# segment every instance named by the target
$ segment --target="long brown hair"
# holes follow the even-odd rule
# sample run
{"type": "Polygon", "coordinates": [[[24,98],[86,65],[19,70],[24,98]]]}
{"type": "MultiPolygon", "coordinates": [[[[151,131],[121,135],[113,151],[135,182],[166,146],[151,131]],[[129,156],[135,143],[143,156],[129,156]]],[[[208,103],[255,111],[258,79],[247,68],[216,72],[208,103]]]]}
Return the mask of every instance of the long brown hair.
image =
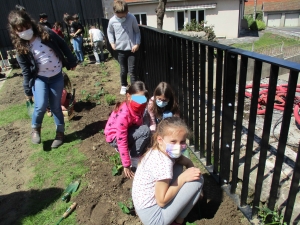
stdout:
{"type": "Polygon", "coordinates": [[[161,119],[162,117],[163,111],[167,110],[172,112],[174,114],[179,114],[179,109],[178,104],[175,97],[175,94],[171,85],[165,82],[160,82],[154,91],[154,102],[152,108],[155,117],[161,119]],[[156,96],[160,96],[162,95],[169,100],[168,105],[163,108],[158,107],[156,104],[156,96]]]}
{"type": "MultiPolygon", "coordinates": [[[[127,94],[131,95],[135,94],[139,92],[143,92],[143,93],[147,99],[148,102],[149,98],[149,94],[147,89],[145,85],[142,81],[137,81],[135,82],[127,89],[126,94],[129,93],[127,94]]],[[[124,101],[122,102],[120,102],[116,103],[114,110],[116,112],[117,112],[119,108],[122,104],[123,103],[127,101],[127,96],[126,96],[124,101]]]]}
{"type": "Polygon", "coordinates": [[[23,27],[27,28],[31,27],[33,31],[33,35],[37,37],[40,37],[42,41],[46,41],[49,40],[49,35],[45,29],[40,25],[35,22],[27,12],[18,10],[14,10],[9,13],[8,18],[9,24],[8,22],[8,27],[9,29],[12,42],[18,54],[26,54],[30,51],[29,42],[29,41],[20,38],[16,32],[18,27],[23,27]]]}

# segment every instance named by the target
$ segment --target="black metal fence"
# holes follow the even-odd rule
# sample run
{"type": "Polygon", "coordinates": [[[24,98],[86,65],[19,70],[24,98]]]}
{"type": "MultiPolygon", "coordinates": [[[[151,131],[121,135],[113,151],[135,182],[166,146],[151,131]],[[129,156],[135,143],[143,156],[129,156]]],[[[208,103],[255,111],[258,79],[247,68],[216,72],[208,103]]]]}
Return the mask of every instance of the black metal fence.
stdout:
{"type": "MultiPolygon", "coordinates": [[[[238,174],[242,130],[245,126],[243,120],[245,105],[245,91],[246,79],[252,76],[252,96],[247,130],[246,153],[243,157],[244,161],[243,179],[241,192],[238,203],[241,210],[251,216],[257,215],[264,179],[264,172],[269,144],[274,101],[279,69],[281,67],[288,69],[289,73],[288,90],[278,144],[269,200],[267,204],[269,209],[274,210],[277,199],[280,182],[280,175],[285,157],[285,150],[290,123],[300,65],[295,63],[222,45],[148,27],[140,26],[142,40],[139,51],[139,61],[137,67],[137,72],[141,80],[145,82],[152,92],[160,81],[169,82],[175,89],[180,107],[181,114],[193,132],[193,137],[190,143],[193,147],[194,152],[218,180],[220,184],[234,194],[239,181],[238,174]],[[269,77],[269,89],[266,110],[266,114],[264,118],[262,135],[260,139],[258,154],[259,160],[254,196],[251,206],[247,205],[250,172],[252,171],[251,164],[255,134],[258,101],[261,77],[262,63],[270,64],[269,77]],[[247,70],[250,60],[254,60],[254,67],[253,74],[247,74],[247,70]]],[[[293,162],[292,179],[285,207],[284,221],[290,223],[294,205],[299,186],[300,172],[300,157],[298,152],[296,162],[293,162]]],[[[108,20],[103,19],[102,24],[106,35],[108,20]]],[[[115,54],[109,46],[108,50],[115,54]]]]}

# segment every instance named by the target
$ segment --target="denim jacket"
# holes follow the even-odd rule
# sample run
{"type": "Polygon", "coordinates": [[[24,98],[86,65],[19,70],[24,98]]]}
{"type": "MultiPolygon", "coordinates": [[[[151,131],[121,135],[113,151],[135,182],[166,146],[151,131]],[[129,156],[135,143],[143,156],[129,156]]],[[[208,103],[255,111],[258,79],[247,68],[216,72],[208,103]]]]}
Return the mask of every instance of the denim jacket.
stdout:
{"type": "MultiPolygon", "coordinates": [[[[65,41],[51,30],[47,28],[46,29],[49,34],[49,40],[45,42],[43,40],[42,43],[46,45],[54,51],[62,62],[63,67],[66,67],[68,70],[76,66],[76,60],[70,49],[65,41]]],[[[33,56],[32,52],[27,53],[29,54],[17,54],[17,60],[22,70],[23,78],[23,85],[26,97],[27,96],[33,96],[31,87],[35,85],[34,84],[35,79],[38,74],[38,66],[33,56]]]]}

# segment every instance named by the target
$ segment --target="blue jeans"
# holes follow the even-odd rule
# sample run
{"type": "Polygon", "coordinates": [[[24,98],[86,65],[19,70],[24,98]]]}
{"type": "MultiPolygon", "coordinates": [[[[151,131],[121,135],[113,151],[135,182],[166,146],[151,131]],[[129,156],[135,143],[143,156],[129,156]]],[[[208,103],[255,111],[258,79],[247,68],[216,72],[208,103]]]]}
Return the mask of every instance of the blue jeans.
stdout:
{"type": "Polygon", "coordinates": [[[74,51],[78,60],[78,61],[82,62],[84,60],[83,55],[82,46],[83,40],[82,36],[77,36],[79,37],[75,37],[72,39],[72,43],[74,50],[74,51]]]}
{"type": "Polygon", "coordinates": [[[131,51],[124,51],[118,50],[118,61],[120,65],[121,71],[120,73],[121,83],[122,86],[126,86],[128,85],[127,80],[127,75],[129,72],[130,78],[130,83],[133,84],[137,79],[135,73],[135,69],[136,53],[132,53],[131,51]]]}
{"type": "Polygon", "coordinates": [[[64,119],[61,107],[61,101],[62,93],[64,86],[64,80],[61,72],[54,76],[49,78],[38,75],[32,88],[34,99],[34,110],[32,118],[32,128],[40,128],[47,108],[49,103],[51,111],[53,114],[57,132],[64,132],[64,119]]]}

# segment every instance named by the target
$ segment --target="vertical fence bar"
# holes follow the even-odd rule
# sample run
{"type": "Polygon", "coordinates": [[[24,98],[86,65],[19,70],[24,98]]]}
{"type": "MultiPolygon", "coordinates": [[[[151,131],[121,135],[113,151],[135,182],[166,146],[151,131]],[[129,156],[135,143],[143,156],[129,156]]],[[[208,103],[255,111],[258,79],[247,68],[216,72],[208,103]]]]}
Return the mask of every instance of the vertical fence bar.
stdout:
{"type": "Polygon", "coordinates": [[[280,176],[282,168],[282,164],[284,159],[285,145],[286,147],[287,138],[290,124],[291,116],[293,109],[294,100],[297,83],[298,78],[298,74],[299,72],[292,70],[290,70],[286,100],[286,104],[284,108],[282,123],[277,151],[276,161],[275,163],[273,176],[270,193],[270,197],[269,201],[268,206],[269,209],[274,210],[279,184],[280,176]]]}
{"type": "Polygon", "coordinates": [[[233,167],[232,172],[231,193],[235,193],[237,185],[238,179],[238,172],[239,162],[240,150],[241,136],[243,117],[244,108],[245,88],[247,75],[248,59],[247,57],[241,55],[240,66],[239,86],[238,97],[237,113],[236,124],[235,139],[234,148],[233,167]]]}
{"type": "Polygon", "coordinates": [[[241,198],[241,206],[247,205],[246,204],[246,202],[248,194],[249,183],[250,171],[253,146],[255,132],[255,128],[257,113],[257,108],[259,93],[260,88],[260,84],[262,65],[262,61],[256,60],[255,60],[254,64],[254,68],[252,94],[251,102],[249,119],[248,132],[246,148],[246,153],[245,157],[244,170],[242,187],[241,198]]]}
{"type": "Polygon", "coordinates": [[[257,176],[255,187],[254,199],[253,201],[252,212],[252,216],[256,215],[258,211],[257,207],[259,206],[260,199],[262,187],[264,176],[265,165],[267,157],[267,153],[269,145],[269,140],[271,129],[273,113],[275,95],[276,93],[276,89],[278,77],[279,67],[271,64],[269,83],[267,102],[266,111],[265,115],[264,122],[262,137],[260,144],[260,151],[258,167],[257,176]]]}
{"type": "Polygon", "coordinates": [[[287,222],[285,223],[290,224],[291,217],[292,215],[293,209],[295,202],[296,196],[298,192],[299,187],[300,175],[299,170],[300,172],[300,144],[299,144],[297,156],[296,160],[295,165],[293,176],[291,183],[288,199],[287,197],[287,203],[284,218],[284,222],[287,222]]]}
{"type": "Polygon", "coordinates": [[[220,132],[221,122],[220,124],[221,112],[221,101],[222,95],[221,97],[222,92],[223,62],[223,50],[217,49],[217,59],[216,66],[217,64],[216,73],[216,83],[215,104],[215,116],[214,137],[214,167],[213,171],[216,175],[219,171],[219,163],[220,149],[219,144],[220,132]]]}
{"type": "MultiPolygon", "coordinates": [[[[174,39],[174,44],[173,48],[175,49],[174,58],[174,72],[173,85],[174,85],[173,87],[176,94],[176,100],[178,101],[180,97],[179,96],[181,93],[179,86],[180,81],[179,79],[181,72],[179,63],[180,65],[181,61],[181,50],[180,39],[172,36],[173,41],[174,39]]],[[[179,106],[179,107],[181,111],[181,106],[179,106]]]]}
{"type": "Polygon", "coordinates": [[[214,65],[214,48],[212,47],[208,47],[208,73],[207,80],[208,78],[207,87],[207,137],[206,142],[207,146],[206,149],[207,153],[206,160],[206,164],[207,166],[211,165],[211,161],[212,143],[212,121],[213,107],[212,103],[213,97],[213,93],[214,73],[213,69],[214,65]]]}
{"type": "Polygon", "coordinates": [[[221,138],[221,145],[220,158],[223,160],[220,160],[220,184],[222,185],[228,182],[229,178],[230,170],[231,148],[232,144],[233,120],[234,115],[235,95],[236,84],[237,66],[237,54],[230,52],[226,52],[225,65],[224,85],[223,98],[223,106],[221,138]]]}
{"type": "Polygon", "coordinates": [[[194,57],[194,87],[193,91],[194,95],[194,133],[193,131],[194,137],[194,142],[195,150],[199,150],[199,117],[200,113],[199,108],[199,67],[199,44],[195,42],[193,43],[194,47],[194,53],[193,51],[194,57]]]}
{"type": "Polygon", "coordinates": [[[178,80],[179,86],[178,84],[179,90],[179,97],[178,101],[180,108],[180,115],[182,119],[183,117],[184,112],[184,108],[183,101],[184,103],[183,88],[183,66],[184,58],[183,56],[185,51],[183,51],[183,46],[184,41],[180,38],[181,39],[178,39],[179,52],[178,59],[178,71],[179,73],[178,80]]]}
{"type": "MultiPolygon", "coordinates": [[[[194,131],[194,123],[193,118],[194,120],[194,115],[193,111],[194,105],[193,81],[194,77],[193,76],[193,52],[192,54],[193,48],[192,50],[193,43],[192,41],[188,41],[188,75],[187,73],[188,81],[188,120],[187,120],[189,128],[193,130],[191,131],[194,131]]],[[[192,145],[194,144],[194,140],[192,139],[190,143],[192,145]]],[[[198,102],[198,99],[197,100],[198,102]]]]}
{"type": "Polygon", "coordinates": [[[186,123],[188,123],[188,107],[187,90],[187,40],[182,40],[182,54],[183,62],[182,66],[183,70],[182,75],[183,75],[182,79],[183,89],[183,102],[180,104],[183,104],[183,117],[186,123]]]}
{"type": "Polygon", "coordinates": [[[173,90],[175,86],[174,83],[175,78],[174,73],[175,61],[176,53],[176,49],[174,45],[174,38],[171,38],[173,37],[169,35],[165,35],[166,41],[166,43],[168,47],[167,53],[169,54],[167,55],[168,63],[167,69],[169,72],[168,82],[169,82],[173,88],[173,90]]]}
{"type": "Polygon", "coordinates": [[[200,44],[200,158],[204,157],[205,155],[205,132],[206,134],[205,127],[205,116],[206,118],[205,111],[206,104],[205,99],[206,79],[206,46],[202,44],[200,44]]]}

